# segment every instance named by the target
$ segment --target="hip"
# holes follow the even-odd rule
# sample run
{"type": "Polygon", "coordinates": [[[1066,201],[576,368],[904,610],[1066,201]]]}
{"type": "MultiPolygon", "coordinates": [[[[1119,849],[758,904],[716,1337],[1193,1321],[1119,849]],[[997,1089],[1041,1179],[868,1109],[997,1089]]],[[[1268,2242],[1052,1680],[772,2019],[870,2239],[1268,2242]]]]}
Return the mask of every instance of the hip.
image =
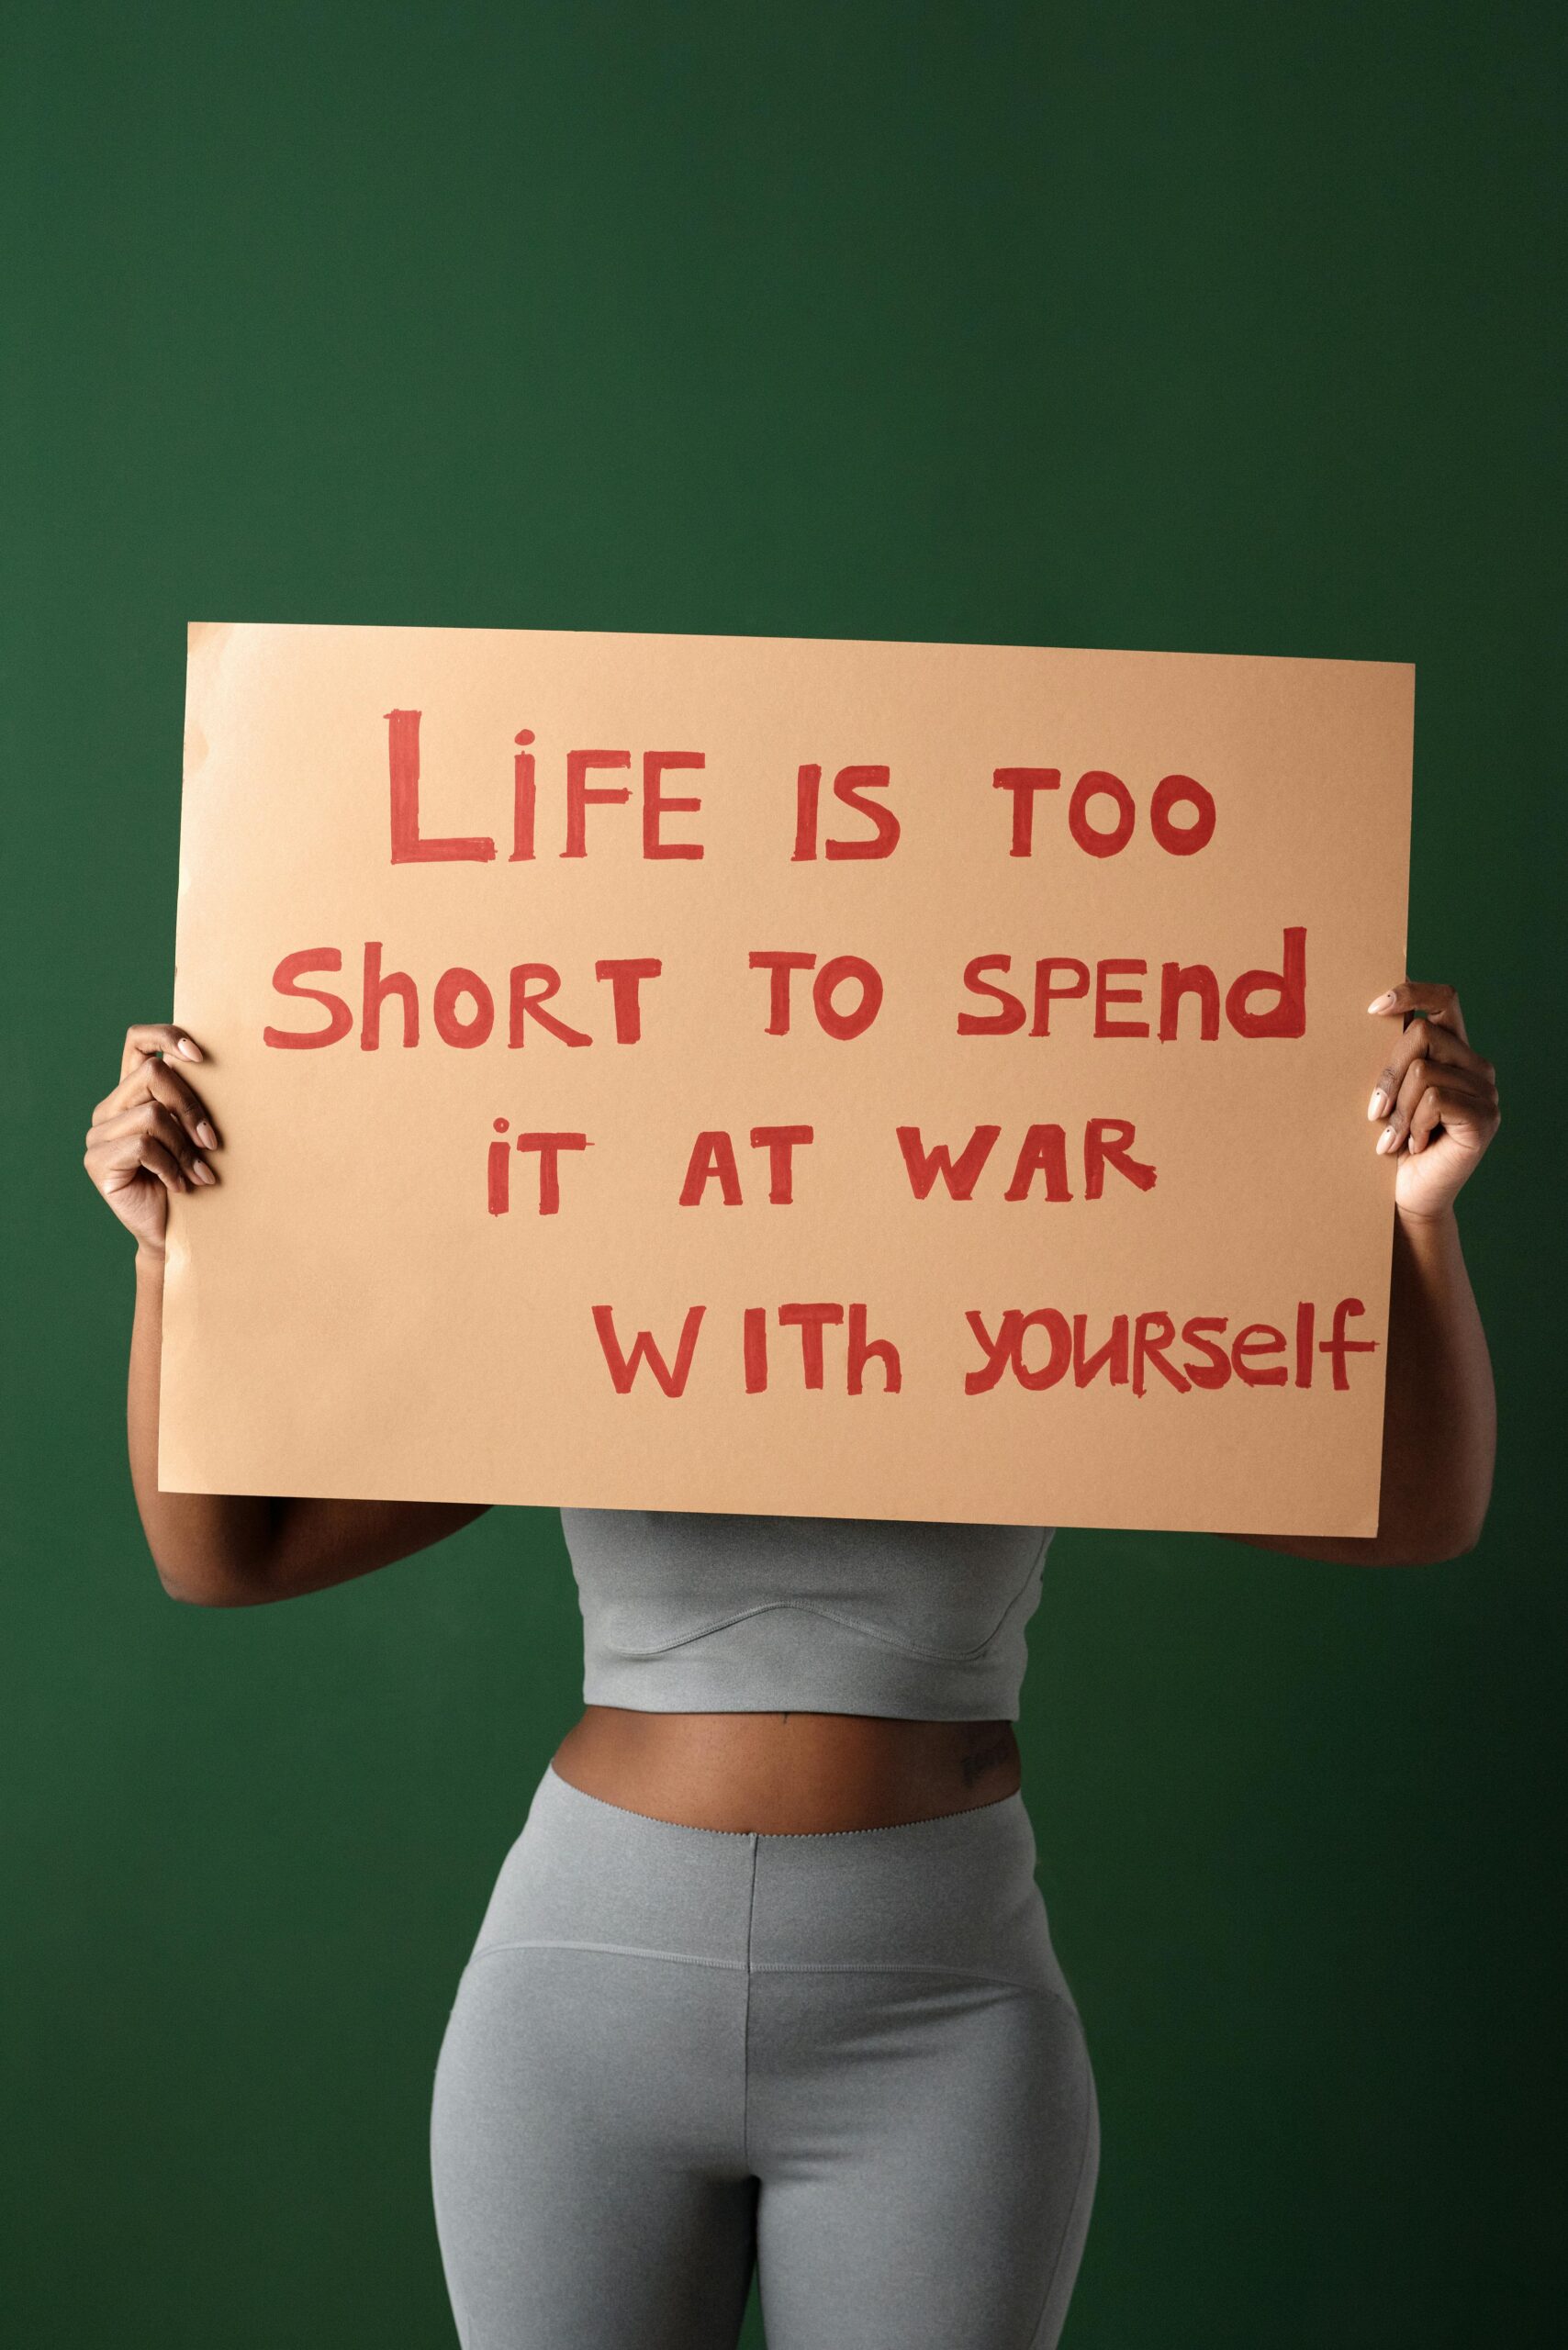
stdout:
{"type": "Polygon", "coordinates": [[[508,1952],[576,1949],[737,1970],[748,1975],[836,1973],[938,1984],[944,1977],[1047,1993],[1070,2009],[1074,2001],[1056,1953],[1036,1875],[1037,1844],[1021,1789],[979,1806],[877,1828],[798,1831],[709,1830],[624,1808],[575,1787],[550,1766],[536,1788],[522,1831],[505,1858],[477,1937],[471,1964],[508,1952]]]}

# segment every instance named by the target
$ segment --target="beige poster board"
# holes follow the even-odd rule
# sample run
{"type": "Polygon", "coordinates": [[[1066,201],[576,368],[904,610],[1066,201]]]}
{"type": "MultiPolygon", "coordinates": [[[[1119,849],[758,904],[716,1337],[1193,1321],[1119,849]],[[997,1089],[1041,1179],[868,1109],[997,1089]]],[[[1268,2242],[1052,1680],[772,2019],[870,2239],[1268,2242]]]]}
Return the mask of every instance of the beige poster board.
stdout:
{"type": "Polygon", "coordinates": [[[1396,664],[923,643],[449,629],[202,624],[191,628],[174,1013],[208,1054],[196,1078],[223,1136],[218,1187],[172,1201],[162,1365],[160,1481],[180,1490],[1353,1535],[1375,1530],[1394,1168],[1374,1153],[1364,1108],[1387,1043],[1367,1003],[1404,972],[1414,671],[1396,664]]]}

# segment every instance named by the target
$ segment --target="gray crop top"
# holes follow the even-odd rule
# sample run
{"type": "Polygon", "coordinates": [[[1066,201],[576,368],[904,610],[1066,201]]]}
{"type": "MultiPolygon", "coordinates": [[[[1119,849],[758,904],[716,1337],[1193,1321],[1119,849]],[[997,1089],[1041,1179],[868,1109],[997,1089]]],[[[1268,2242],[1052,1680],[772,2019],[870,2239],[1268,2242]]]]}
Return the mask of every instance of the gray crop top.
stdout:
{"type": "Polygon", "coordinates": [[[935,1719],[1016,1719],[1026,1659],[1025,1625],[1041,1599],[1041,1567],[1055,1528],[1007,1525],[562,1508],[561,1517],[585,1623],[584,1703],[653,1712],[811,1711],[935,1719]]]}

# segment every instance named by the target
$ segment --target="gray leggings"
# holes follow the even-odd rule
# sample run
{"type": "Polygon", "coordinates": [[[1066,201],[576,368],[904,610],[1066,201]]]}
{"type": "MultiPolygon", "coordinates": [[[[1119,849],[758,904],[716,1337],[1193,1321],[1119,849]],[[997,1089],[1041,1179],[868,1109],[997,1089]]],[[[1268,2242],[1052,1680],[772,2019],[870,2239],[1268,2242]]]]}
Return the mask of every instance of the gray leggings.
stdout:
{"type": "Polygon", "coordinates": [[[1052,1948],[1023,1796],[889,1829],[798,1834],[713,1830],[657,1820],[579,1792],[548,1768],[502,1869],[454,2005],[436,2068],[431,2163],[438,2235],[463,2350],[734,2350],[756,2266],[769,2350],[1047,2350],[1057,2343],[1081,2254],[1099,2165],[1094,2084],[1076,2008],[1052,1948]]]}

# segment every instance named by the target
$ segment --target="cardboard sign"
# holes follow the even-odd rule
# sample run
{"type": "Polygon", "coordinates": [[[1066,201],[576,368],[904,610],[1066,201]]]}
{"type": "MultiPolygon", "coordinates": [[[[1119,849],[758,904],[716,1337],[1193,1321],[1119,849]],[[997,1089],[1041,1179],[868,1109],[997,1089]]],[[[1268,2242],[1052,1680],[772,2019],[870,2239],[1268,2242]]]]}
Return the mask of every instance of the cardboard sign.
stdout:
{"type": "Polygon", "coordinates": [[[1394,1166],[1375,1155],[1364,1111],[1388,1038],[1365,1006],[1404,971],[1414,672],[1406,665],[971,645],[514,631],[203,624],[191,629],[174,1011],[209,1057],[194,1076],[223,1136],[218,1187],[171,1202],[159,1474],[174,1490],[1350,1535],[1376,1530],[1394,1166]]]}

